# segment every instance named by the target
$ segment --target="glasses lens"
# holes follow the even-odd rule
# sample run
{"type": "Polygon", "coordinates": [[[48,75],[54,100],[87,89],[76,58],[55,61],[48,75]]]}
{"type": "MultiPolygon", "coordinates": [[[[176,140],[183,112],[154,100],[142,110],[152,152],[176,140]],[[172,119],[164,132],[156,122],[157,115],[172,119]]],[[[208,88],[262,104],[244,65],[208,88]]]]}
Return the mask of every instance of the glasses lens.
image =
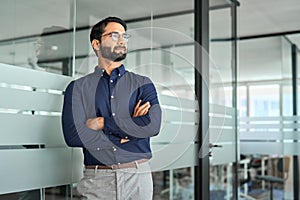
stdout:
{"type": "Polygon", "coordinates": [[[124,33],[123,36],[123,38],[127,43],[128,41],[131,36],[130,34],[124,33]]]}
{"type": "Polygon", "coordinates": [[[113,40],[118,41],[120,36],[118,33],[111,33],[111,36],[113,40]]]}
{"type": "Polygon", "coordinates": [[[132,36],[126,33],[124,33],[123,36],[124,39],[128,39],[132,36]]]}
{"type": "MultiPolygon", "coordinates": [[[[120,38],[121,34],[120,34],[116,32],[111,32],[113,33],[110,33],[112,38],[114,41],[118,41],[120,38]]],[[[129,42],[128,41],[131,36],[130,34],[124,33],[123,35],[122,33],[122,38],[123,38],[125,42],[129,42]]]]}

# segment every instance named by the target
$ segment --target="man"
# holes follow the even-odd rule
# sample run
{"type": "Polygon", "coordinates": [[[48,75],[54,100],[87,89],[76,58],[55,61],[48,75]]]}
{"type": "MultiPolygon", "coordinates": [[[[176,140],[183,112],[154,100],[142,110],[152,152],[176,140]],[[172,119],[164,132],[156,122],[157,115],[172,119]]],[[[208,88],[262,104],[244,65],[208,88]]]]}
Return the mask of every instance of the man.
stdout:
{"type": "Polygon", "coordinates": [[[91,44],[98,58],[98,65],[93,73],[70,83],[65,92],[62,120],[64,136],[67,144],[72,147],[82,147],[84,156],[84,176],[77,185],[77,189],[83,199],[152,199],[153,184],[148,160],[152,157],[149,138],[159,133],[161,121],[161,112],[155,88],[149,78],[126,71],[121,62],[126,57],[128,40],[130,35],[126,33],[127,27],[124,21],[116,17],[109,17],[94,25],[90,34],[91,44]]]}

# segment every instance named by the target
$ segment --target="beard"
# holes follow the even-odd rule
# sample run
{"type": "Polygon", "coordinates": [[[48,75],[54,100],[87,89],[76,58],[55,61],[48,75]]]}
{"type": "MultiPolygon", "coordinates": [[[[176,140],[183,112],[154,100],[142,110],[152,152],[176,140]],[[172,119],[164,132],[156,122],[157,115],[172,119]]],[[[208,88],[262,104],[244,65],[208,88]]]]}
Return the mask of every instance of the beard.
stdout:
{"type": "Polygon", "coordinates": [[[124,60],[126,58],[127,50],[124,46],[125,49],[123,54],[121,51],[119,54],[118,52],[117,54],[116,49],[121,47],[118,46],[114,47],[112,51],[111,48],[112,47],[105,47],[101,45],[100,44],[100,48],[102,57],[103,57],[110,60],[114,62],[118,62],[124,60]]]}

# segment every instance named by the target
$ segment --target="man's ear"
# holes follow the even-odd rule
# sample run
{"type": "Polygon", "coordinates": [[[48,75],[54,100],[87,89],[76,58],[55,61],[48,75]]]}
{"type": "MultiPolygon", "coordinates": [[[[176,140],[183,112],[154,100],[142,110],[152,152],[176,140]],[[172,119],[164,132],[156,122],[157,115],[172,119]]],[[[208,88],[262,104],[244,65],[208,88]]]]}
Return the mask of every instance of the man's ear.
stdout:
{"type": "Polygon", "coordinates": [[[100,49],[100,41],[96,39],[93,39],[91,44],[94,50],[99,51],[100,49]]]}

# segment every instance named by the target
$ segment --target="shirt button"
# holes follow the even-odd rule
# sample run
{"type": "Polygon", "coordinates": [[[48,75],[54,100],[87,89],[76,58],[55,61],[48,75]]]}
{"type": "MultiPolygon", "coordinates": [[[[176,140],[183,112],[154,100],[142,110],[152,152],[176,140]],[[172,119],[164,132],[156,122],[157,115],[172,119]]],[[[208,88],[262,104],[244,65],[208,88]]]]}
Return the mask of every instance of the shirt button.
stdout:
{"type": "Polygon", "coordinates": [[[115,116],[115,113],[112,113],[112,116],[115,116]]]}
{"type": "Polygon", "coordinates": [[[125,135],[125,139],[128,139],[127,135],[126,137],[125,135]]]}
{"type": "Polygon", "coordinates": [[[122,163],[117,163],[119,165],[122,163]]]}
{"type": "Polygon", "coordinates": [[[114,97],[112,94],[111,98],[113,99],[114,97]]]}
{"type": "Polygon", "coordinates": [[[113,151],[114,151],[118,150],[114,147],[112,147],[113,151]]]}
{"type": "Polygon", "coordinates": [[[97,148],[98,152],[100,149],[101,148],[97,148]]]}
{"type": "Polygon", "coordinates": [[[113,83],[113,80],[110,80],[111,83],[113,83]]]}
{"type": "Polygon", "coordinates": [[[118,76],[121,76],[121,74],[118,74],[118,76]]]}

